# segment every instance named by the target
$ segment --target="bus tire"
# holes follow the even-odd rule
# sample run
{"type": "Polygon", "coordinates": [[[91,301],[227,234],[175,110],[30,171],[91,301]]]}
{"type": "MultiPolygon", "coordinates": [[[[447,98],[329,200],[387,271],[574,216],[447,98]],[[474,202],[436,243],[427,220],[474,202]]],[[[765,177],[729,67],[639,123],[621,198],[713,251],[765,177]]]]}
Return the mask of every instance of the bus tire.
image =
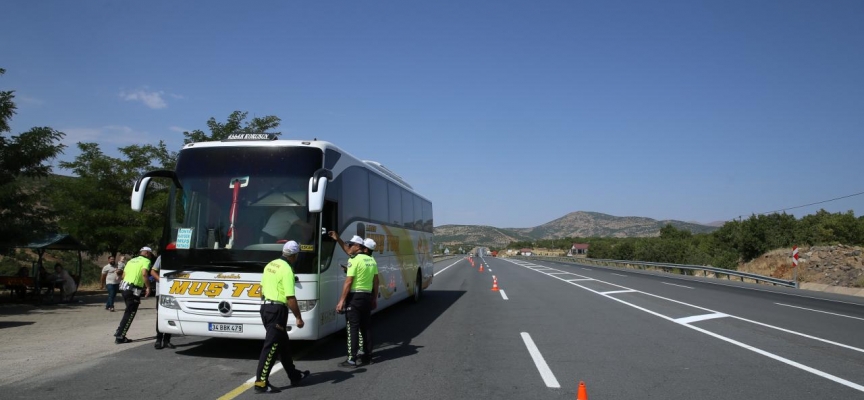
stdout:
{"type": "Polygon", "coordinates": [[[414,304],[415,303],[419,303],[422,297],[422,276],[420,271],[418,271],[416,278],[414,295],[412,299],[414,304]]]}

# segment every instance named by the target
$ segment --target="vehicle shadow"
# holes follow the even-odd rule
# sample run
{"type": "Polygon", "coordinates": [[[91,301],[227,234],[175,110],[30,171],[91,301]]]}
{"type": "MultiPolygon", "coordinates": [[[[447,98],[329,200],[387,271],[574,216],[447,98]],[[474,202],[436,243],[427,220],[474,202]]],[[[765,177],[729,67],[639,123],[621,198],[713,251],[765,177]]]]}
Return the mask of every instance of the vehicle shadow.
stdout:
{"type": "MultiPolygon", "coordinates": [[[[447,291],[429,290],[423,292],[424,296],[420,303],[412,303],[409,299],[372,315],[373,363],[379,363],[416,354],[421,346],[412,345],[411,341],[423,331],[465,294],[465,291],[447,291]]],[[[252,360],[257,360],[263,345],[263,340],[246,340],[211,338],[187,343],[175,343],[175,354],[195,357],[252,360]]],[[[344,330],[315,342],[299,341],[291,341],[292,354],[298,361],[317,361],[337,359],[346,355],[346,334],[344,330]]],[[[338,377],[343,375],[335,372],[326,377],[326,381],[332,380],[333,376],[338,377]]],[[[315,382],[320,378],[310,375],[309,382],[315,382]]],[[[361,368],[351,372],[361,372],[361,368]]],[[[329,371],[321,374],[331,374],[329,371]]]]}
{"type": "Polygon", "coordinates": [[[16,327],[30,325],[32,325],[36,322],[30,321],[0,321],[0,329],[16,327]]]}
{"type": "Polygon", "coordinates": [[[210,338],[187,343],[174,343],[177,349],[174,354],[196,357],[247,360],[257,360],[263,345],[263,340],[246,340],[215,338],[210,338]]]}
{"type": "MultiPolygon", "coordinates": [[[[462,297],[467,292],[463,291],[429,290],[423,292],[424,296],[419,303],[412,303],[410,299],[399,303],[372,316],[371,334],[373,342],[373,352],[372,359],[373,363],[379,363],[416,354],[422,346],[412,345],[412,340],[427,329],[431,324],[462,297]]],[[[342,331],[334,334],[324,339],[324,343],[309,350],[301,359],[311,361],[330,360],[346,356],[346,332],[342,331]]]]}

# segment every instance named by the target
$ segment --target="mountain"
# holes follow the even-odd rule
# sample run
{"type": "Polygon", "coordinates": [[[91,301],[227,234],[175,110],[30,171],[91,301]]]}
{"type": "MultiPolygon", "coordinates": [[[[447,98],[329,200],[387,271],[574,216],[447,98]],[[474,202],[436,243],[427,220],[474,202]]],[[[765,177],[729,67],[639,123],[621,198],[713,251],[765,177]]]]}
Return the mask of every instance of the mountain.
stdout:
{"type": "Polygon", "coordinates": [[[453,245],[459,245],[464,244],[479,245],[491,247],[504,247],[512,241],[518,241],[535,240],[530,236],[520,234],[508,229],[504,229],[487,226],[465,225],[445,225],[434,228],[435,240],[436,244],[453,245]]]}
{"type": "Polygon", "coordinates": [[[436,242],[446,244],[463,243],[494,247],[506,246],[510,241],[530,241],[542,239],[553,239],[569,237],[643,237],[658,236],[661,227],[670,224],[679,229],[688,230],[694,233],[708,233],[717,229],[716,227],[674,220],[656,220],[644,217],[620,217],[594,212],[577,211],[539,226],[528,228],[498,228],[487,226],[461,225],[446,225],[435,228],[436,242]]]}

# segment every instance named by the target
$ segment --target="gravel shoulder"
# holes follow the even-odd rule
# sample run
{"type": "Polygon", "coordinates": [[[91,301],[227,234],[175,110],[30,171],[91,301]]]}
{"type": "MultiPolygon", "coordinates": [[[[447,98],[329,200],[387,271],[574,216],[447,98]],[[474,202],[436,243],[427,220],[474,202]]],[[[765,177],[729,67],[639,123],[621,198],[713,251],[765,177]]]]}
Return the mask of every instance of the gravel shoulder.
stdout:
{"type": "Polygon", "coordinates": [[[54,367],[86,362],[117,353],[130,348],[152,343],[155,338],[155,298],[143,299],[127,336],[134,342],[121,345],[114,344],[113,334],[121,320],[125,306],[120,295],[115,301],[115,313],[104,310],[107,295],[103,293],[86,295],[76,296],[77,303],[40,305],[24,304],[0,304],[0,351],[6,364],[16,367],[0,369],[0,386],[43,374],[50,375],[54,367]]]}

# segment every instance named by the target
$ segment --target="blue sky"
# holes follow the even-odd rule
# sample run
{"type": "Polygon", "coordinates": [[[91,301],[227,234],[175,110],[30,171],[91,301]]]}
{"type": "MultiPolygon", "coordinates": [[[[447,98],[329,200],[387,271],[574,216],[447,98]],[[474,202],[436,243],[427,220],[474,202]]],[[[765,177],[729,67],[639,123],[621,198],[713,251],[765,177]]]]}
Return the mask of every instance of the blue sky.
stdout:
{"type": "MultiPolygon", "coordinates": [[[[403,176],[435,204],[436,224],[483,224],[504,227],[531,227],[580,209],[618,215],[708,222],[814,202],[864,191],[864,1],[823,1],[703,1],[415,1],[219,2],[13,1],[5,4],[0,19],[0,67],[7,69],[0,88],[17,90],[18,113],[12,121],[15,134],[36,126],[50,126],[68,133],[67,142],[93,141],[111,155],[122,145],[164,140],[175,150],[182,144],[182,130],[205,129],[208,117],[224,120],[232,110],[282,117],[283,138],[314,138],[331,141],[361,158],[377,160],[403,176]]],[[[864,195],[820,205],[830,211],[864,212],[864,195]]],[[[818,206],[793,210],[798,216],[818,211],[818,206]]]]}

